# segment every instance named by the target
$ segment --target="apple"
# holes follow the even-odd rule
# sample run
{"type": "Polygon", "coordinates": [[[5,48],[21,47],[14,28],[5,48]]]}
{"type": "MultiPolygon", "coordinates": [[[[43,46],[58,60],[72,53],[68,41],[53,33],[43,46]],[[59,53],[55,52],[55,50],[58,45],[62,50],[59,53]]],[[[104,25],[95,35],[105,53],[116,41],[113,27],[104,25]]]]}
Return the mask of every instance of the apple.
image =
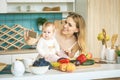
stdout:
{"type": "Polygon", "coordinates": [[[93,58],[92,57],[92,52],[91,54],[90,52],[86,54],[86,58],[89,59],[93,58]]]}

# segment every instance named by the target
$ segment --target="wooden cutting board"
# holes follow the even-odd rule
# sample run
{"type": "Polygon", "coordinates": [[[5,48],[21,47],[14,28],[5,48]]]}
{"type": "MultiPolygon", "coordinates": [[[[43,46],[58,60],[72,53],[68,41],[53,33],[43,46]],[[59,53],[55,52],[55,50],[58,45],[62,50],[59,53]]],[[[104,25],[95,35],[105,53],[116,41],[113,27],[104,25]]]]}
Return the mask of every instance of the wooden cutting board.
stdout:
{"type": "Polygon", "coordinates": [[[91,68],[100,67],[102,65],[100,64],[96,64],[96,63],[92,65],[87,65],[85,66],[81,65],[76,67],[76,69],[82,69],[91,68]]]}
{"type": "Polygon", "coordinates": [[[8,64],[2,63],[0,63],[0,71],[2,71],[7,65],[8,64]]]}

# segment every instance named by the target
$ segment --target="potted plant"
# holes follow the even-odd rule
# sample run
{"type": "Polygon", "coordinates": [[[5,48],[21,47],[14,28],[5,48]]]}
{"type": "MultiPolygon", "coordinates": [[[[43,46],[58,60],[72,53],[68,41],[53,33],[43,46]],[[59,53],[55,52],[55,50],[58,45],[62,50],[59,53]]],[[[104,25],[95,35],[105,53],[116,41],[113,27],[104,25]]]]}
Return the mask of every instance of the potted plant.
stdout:
{"type": "Polygon", "coordinates": [[[119,63],[120,65],[120,45],[118,46],[116,46],[116,52],[115,50],[117,57],[117,63],[119,63]]]}
{"type": "Polygon", "coordinates": [[[37,24],[40,31],[42,30],[42,25],[48,20],[45,18],[39,17],[37,20],[37,24]]]}

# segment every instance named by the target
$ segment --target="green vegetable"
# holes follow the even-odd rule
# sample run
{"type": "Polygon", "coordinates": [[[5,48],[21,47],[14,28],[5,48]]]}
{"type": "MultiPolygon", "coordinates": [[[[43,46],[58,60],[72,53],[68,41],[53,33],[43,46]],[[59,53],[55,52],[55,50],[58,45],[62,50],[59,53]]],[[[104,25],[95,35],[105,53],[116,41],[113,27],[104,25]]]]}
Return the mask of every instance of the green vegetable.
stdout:
{"type": "Polygon", "coordinates": [[[81,64],[83,65],[87,65],[85,66],[89,65],[92,65],[96,62],[92,59],[88,59],[83,63],[81,64]]]}
{"type": "Polygon", "coordinates": [[[116,51],[117,55],[118,56],[120,56],[120,50],[116,51]]]}

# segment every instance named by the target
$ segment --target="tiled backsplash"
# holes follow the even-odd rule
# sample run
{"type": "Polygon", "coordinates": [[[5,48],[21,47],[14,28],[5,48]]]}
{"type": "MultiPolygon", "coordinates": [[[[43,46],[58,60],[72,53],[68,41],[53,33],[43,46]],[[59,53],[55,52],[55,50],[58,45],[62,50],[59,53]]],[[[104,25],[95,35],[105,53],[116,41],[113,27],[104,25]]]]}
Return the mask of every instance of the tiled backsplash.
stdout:
{"type": "MultiPolygon", "coordinates": [[[[48,21],[53,22],[55,20],[61,20],[62,18],[62,13],[22,13],[14,14],[16,13],[13,14],[9,13],[11,14],[6,13],[8,14],[0,14],[0,25],[1,29],[2,29],[1,25],[6,25],[12,28],[15,24],[18,24],[24,27],[29,29],[33,29],[37,32],[40,33],[40,32],[37,25],[37,20],[39,17],[46,18],[48,21]]],[[[0,49],[0,51],[4,49],[2,48],[1,47],[6,46],[1,44],[3,43],[1,42],[6,43],[8,42],[4,42],[3,38],[4,39],[3,37],[2,40],[0,36],[0,41],[1,41],[0,46],[1,46],[0,49]]],[[[29,48],[32,46],[25,45],[21,48],[29,48]]],[[[2,31],[0,32],[2,35],[3,31],[2,31]]],[[[7,35],[6,33],[5,35],[7,35]]],[[[12,45],[11,46],[12,48],[12,45]]]]}
{"type": "Polygon", "coordinates": [[[0,25],[1,25],[5,24],[9,26],[13,26],[15,24],[19,24],[25,27],[25,28],[34,29],[35,31],[39,31],[38,28],[37,23],[36,22],[37,18],[42,17],[48,19],[48,21],[54,22],[53,21],[58,19],[62,19],[62,13],[20,13],[14,14],[16,13],[13,14],[9,13],[11,14],[6,13],[8,14],[0,14],[0,25]]]}

